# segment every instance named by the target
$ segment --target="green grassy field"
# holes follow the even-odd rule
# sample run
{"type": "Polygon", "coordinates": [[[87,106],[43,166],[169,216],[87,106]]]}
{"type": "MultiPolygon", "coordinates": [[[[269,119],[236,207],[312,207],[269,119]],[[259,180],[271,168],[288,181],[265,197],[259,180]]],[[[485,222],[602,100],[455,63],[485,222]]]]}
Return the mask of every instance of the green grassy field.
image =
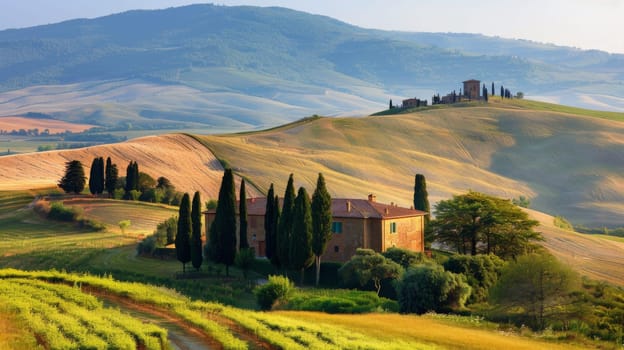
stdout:
{"type": "Polygon", "coordinates": [[[72,326],[76,319],[82,319],[86,322],[110,322],[109,313],[116,311],[103,308],[98,298],[108,295],[108,300],[131,301],[136,307],[169,315],[205,334],[226,349],[269,348],[304,349],[351,349],[364,347],[368,349],[438,349],[447,348],[480,349],[504,348],[513,349],[581,349],[593,343],[586,343],[577,345],[560,343],[555,340],[529,338],[498,331],[494,325],[465,317],[411,316],[392,314],[370,314],[365,317],[352,315],[333,315],[311,312],[257,312],[239,309],[208,302],[193,301],[173,291],[144,284],[121,282],[108,278],[52,272],[28,272],[8,269],[0,270],[0,289],[6,291],[2,296],[13,295],[19,298],[12,308],[15,313],[14,319],[28,320],[33,317],[54,322],[67,321],[57,329],[43,323],[31,322],[27,328],[32,332],[38,334],[42,343],[87,345],[98,343],[104,336],[105,332],[116,333],[120,342],[125,334],[142,332],[146,335],[134,339],[143,339],[148,348],[159,348],[147,336],[163,337],[161,330],[132,328],[132,318],[127,318],[122,328],[109,327],[102,329],[97,325],[95,334],[88,334],[72,326]],[[85,309],[96,310],[96,315],[88,316],[85,309]],[[40,310],[48,310],[45,314],[38,316],[40,310]],[[62,284],[74,285],[79,287],[67,287],[62,284]]]}

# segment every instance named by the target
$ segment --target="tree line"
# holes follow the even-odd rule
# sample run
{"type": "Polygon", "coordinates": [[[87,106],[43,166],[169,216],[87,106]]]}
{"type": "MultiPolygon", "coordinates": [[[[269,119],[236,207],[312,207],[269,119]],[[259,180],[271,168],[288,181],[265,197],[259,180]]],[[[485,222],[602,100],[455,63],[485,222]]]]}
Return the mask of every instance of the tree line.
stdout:
{"type": "MultiPolygon", "coordinates": [[[[140,171],[137,161],[130,161],[126,169],[126,176],[119,176],[119,169],[108,156],[105,163],[103,157],[96,157],[92,160],[88,181],[88,190],[93,195],[101,195],[106,191],[109,197],[115,199],[136,200],[174,205],[179,205],[183,194],[175,190],[175,186],[166,177],[160,177],[155,180],[148,174],[140,171]]],[[[82,163],[76,159],[66,163],[64,175],[57,185],[66,192],[78,194],[84,192],[87,181],[82,163]]]]}

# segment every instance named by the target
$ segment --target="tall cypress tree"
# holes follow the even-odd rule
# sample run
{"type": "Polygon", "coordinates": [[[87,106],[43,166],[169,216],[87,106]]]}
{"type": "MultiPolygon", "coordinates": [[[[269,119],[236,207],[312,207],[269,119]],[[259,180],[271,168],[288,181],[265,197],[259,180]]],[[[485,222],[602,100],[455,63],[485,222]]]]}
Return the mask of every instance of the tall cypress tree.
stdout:
{"type": "Polygon", "coordinates": [[[273,235],[273,229],[274,203],[274,187],[273,183],[271,183],[266,199],[266,203],[264,220],[265,240],[265,253],[266,257],[270,260],[273,256],[275,251],[274,245],[275,239],[273,235]]]}
{"type": "Polygon", "coordinates": [[[491,92],[492,96],[495,96],[495,89],[494,82],[492,82],[491,87],[491,92]]]}
{"type": "Polygon", "coordinates": [[[503,99],[505,95],[504,92],[504,88],[501,84],[500,93],[501,99],[503,99]]]}
{"type": "Polygon", "coordinates": [[[278,227],[277,244],[277,253],[280,264],[284,267],[290,267],[290,245],[293,228],[293,217],[295,197],[293,174],[290,174],[285,192],[281,214],[278,227]]]}
{"type": "Polygon", "coordinates": [[[293,227],[291,235],[289,254],[290,267],[294,270],[300,270],[300,284],[303,285],[305,268],[309,267],[313,262],[314,254],[312,250],[312,220],[310,199],[305,188],[300,187],[295,202],[293,213],[293,227]]]}
{"type": "Polygon", "coordinates": [[[97,184],[98,178],[97,180],[98,168],[98,159],[97,157],[93,159],[90,170],[89,181],[89,190],[92,195],[95,195],[97,192],[97,184]]]}
{"type": "Polygon", "coordinates": [[[197,270],[199,270],[202,264],[203,259],[202,256],[201,225],[201,203],[200,194],[197,190],[194,195],[192,203],[191,218],[191,225],[192,225],[190,246],[191,252],[191,261],[193,266],[197,270]]]}
{"type": "Polygon", "coordinates": [[[321,172],[319,173],[316,188],[313,194],[311,207],[312,215],[312,250],[315,256],[316,272],[315,281],[315,285],[318,286],[320,277],[320,269],[321,257],[325,250],[327,244],[332,237],[331,228],[332,218],[331,197],[326,187],[324,178],[321,172]]]}
{"type": "Polygon", "coordinates": [[[105,177],[105,187],[110,196],[112,196],[118,179],[118,170],[116,164],[113,164],[111,159],[112,158],[108,157],[106,162],[105,177]]]}
{"type": "Polygon", "coordinates": [[[130,161],[126,169],[126,176],[125,191],[127,194],[135,188],[134,177],[134,161],[130,161]]]}
{"type": "Polygon", "coordinates": [[[272,232],[271,235],[273,239],[272,245],[273,253],[270,259],[271,263],[278,269],[281,265],[278,253],[277,254],[279,243],[279,238],[278,234],[280,217],[281,217],[281,210],[279,204],[279,198],[276,194],[273,202],[273,206],[272,229],[271,227],[272,232]]]}
{"type": "Polygon", "coordinates": [[[183,264],[183,272],[185,272],[186,265],[191,259],[191,255],[190,236],[192,228],[190,208],[190,197],[188,193],[185,193],[180,204],[176,238],[175,239],[175,246],[177,259],[183,264]]]}
{"type": "Polygon", "coordinates": [[[242,178],[241,182],[239,198],[239,250],[249,248],[249,245],[247,237],[248,225],[247,211],[246,200],[246,195],[245,180],[242,178]]]}
{"type": "Polygon", "coordinates": [[[219,193],[218,204],[216,210],[215,219],[211,226],[207,252],[211,260],[217,263],[222,263],[226,265],[226,275],[229,276],[229,268],[234,262],[236,251],[236,205],[235,190],[233,174],[231,169],[225,169],[219,193]]]}
{"type": "Polygon", "coordinates": [[[104,161],[103,157],[99,157],[97,163],[97,172],[96,193],[101,195],[104,191],[105,185],[105,170],[104,161]]]}
{"type": "MultiPolygon", "coordinates": [[[[424,174],[415,174],[414,199],[414,208],[428,213],[430,212],[430,205],[428,199],[428,193],[426,187],[426,180],[424,174]]],[[[430,220],[430,215],[426,215],[424,218],[426,226],[430,220]]]]}

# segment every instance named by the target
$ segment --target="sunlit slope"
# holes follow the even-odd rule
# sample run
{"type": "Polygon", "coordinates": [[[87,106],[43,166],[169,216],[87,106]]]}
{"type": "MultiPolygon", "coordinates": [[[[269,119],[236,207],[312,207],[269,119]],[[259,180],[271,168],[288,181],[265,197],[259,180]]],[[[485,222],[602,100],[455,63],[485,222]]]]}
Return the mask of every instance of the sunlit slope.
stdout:
{"type": "Polygon", "coordinates": [[[424,173],[427,179],[430,199],[433,203],[470,189],[508,198],[524,195],[531,198],[533,208],[552,214],[564,215],[573,222],[589,225],[621,225],[624,221],[624,179],[621,174],[624,161],[624,123],[557,112],[529,110],[504,106],[433,109],[417,113],[392,116],[357,118],[320,118],[258,133],[218,136],[203,136],[199,138],[220,158],[225,160],[238,172],[250,178],[263,190],[273,181],[279,193],[282,194],[289,173],[295,173],[295,185],[313,189],[317,173],[322,171],[333,196],[363,198],[369,193],[376,193],[379,200],[410,206],[413,193],[414,173],[424,173]]]}
{"type": "Polygon", "coordinates": [[[168,178],[179,191],[191,192],[200,191],[204,199],[211,198],[217,198],[223,170],[221,165],[211,152],[193,138],[180,134],[167,135],[141,138],[122,143],[90,147],[81,149],[44,152],[0,157],[0,190],[37,188],[53,186],[60,180],[64,173],[65,162],[72,160],[80,160],[83,164],[86,176],[88,177],[92,160],[96,157],[111,157],[112,161],[117,164],[119,171],[119,176],[125,176],[128,163],[132,160],[137,162],[139,166],[139,171],[147,173],[155,179],[161,176],[168,178]]]}
{"type": "Polygon", "coordinates": [[[606,281],[620,286],[624,286],[624,243],[605,239],[596,235],[582,234],[576,232],[565,230],[555,226],[553,217],[543,213],[528,209],[527,211],[531,218],[540,222],[537,230],[542,233],[544,240],[541,244],[562,261],[582,274],[593,279],[606,281]]]}

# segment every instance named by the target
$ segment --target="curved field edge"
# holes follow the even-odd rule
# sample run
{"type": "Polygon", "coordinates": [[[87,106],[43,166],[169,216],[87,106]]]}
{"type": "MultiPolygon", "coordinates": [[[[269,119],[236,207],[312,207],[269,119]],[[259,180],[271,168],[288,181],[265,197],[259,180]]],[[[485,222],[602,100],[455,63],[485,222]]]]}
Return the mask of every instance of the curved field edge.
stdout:
{"type": "Polygon", "coordinates": [[[461,347],[467,349],[501,348],[518,349],[539,348],[562,349],[579,349],[576,346],[529,339],[510,334],[456,325],[432,317],[410,316],[394,314],[345,315],[332,315],[308,312],[258,312],[234,308],[211,302],[193,301],[169,289],[139,283],[121,282],[105,277],[71,274],[55,271],[35,271],[29,272],[12,269],[2,269],[0,273],[0,279],[6,280],[33,279],[49,283],[60,283],[78,286],[85,290],[91,288],[139,303],[159,308],[168,312],[203,330],[221,343],[224,349],[243,349],[255,346],[236,337],[228,327],[221,325],[227,319],[236,324],[239,331],[243,329],[254,335],[269,348],[300,349],[322,349],[326,348],[349,349],[357,348],[378,349],[432,349],[461,347]]]}

